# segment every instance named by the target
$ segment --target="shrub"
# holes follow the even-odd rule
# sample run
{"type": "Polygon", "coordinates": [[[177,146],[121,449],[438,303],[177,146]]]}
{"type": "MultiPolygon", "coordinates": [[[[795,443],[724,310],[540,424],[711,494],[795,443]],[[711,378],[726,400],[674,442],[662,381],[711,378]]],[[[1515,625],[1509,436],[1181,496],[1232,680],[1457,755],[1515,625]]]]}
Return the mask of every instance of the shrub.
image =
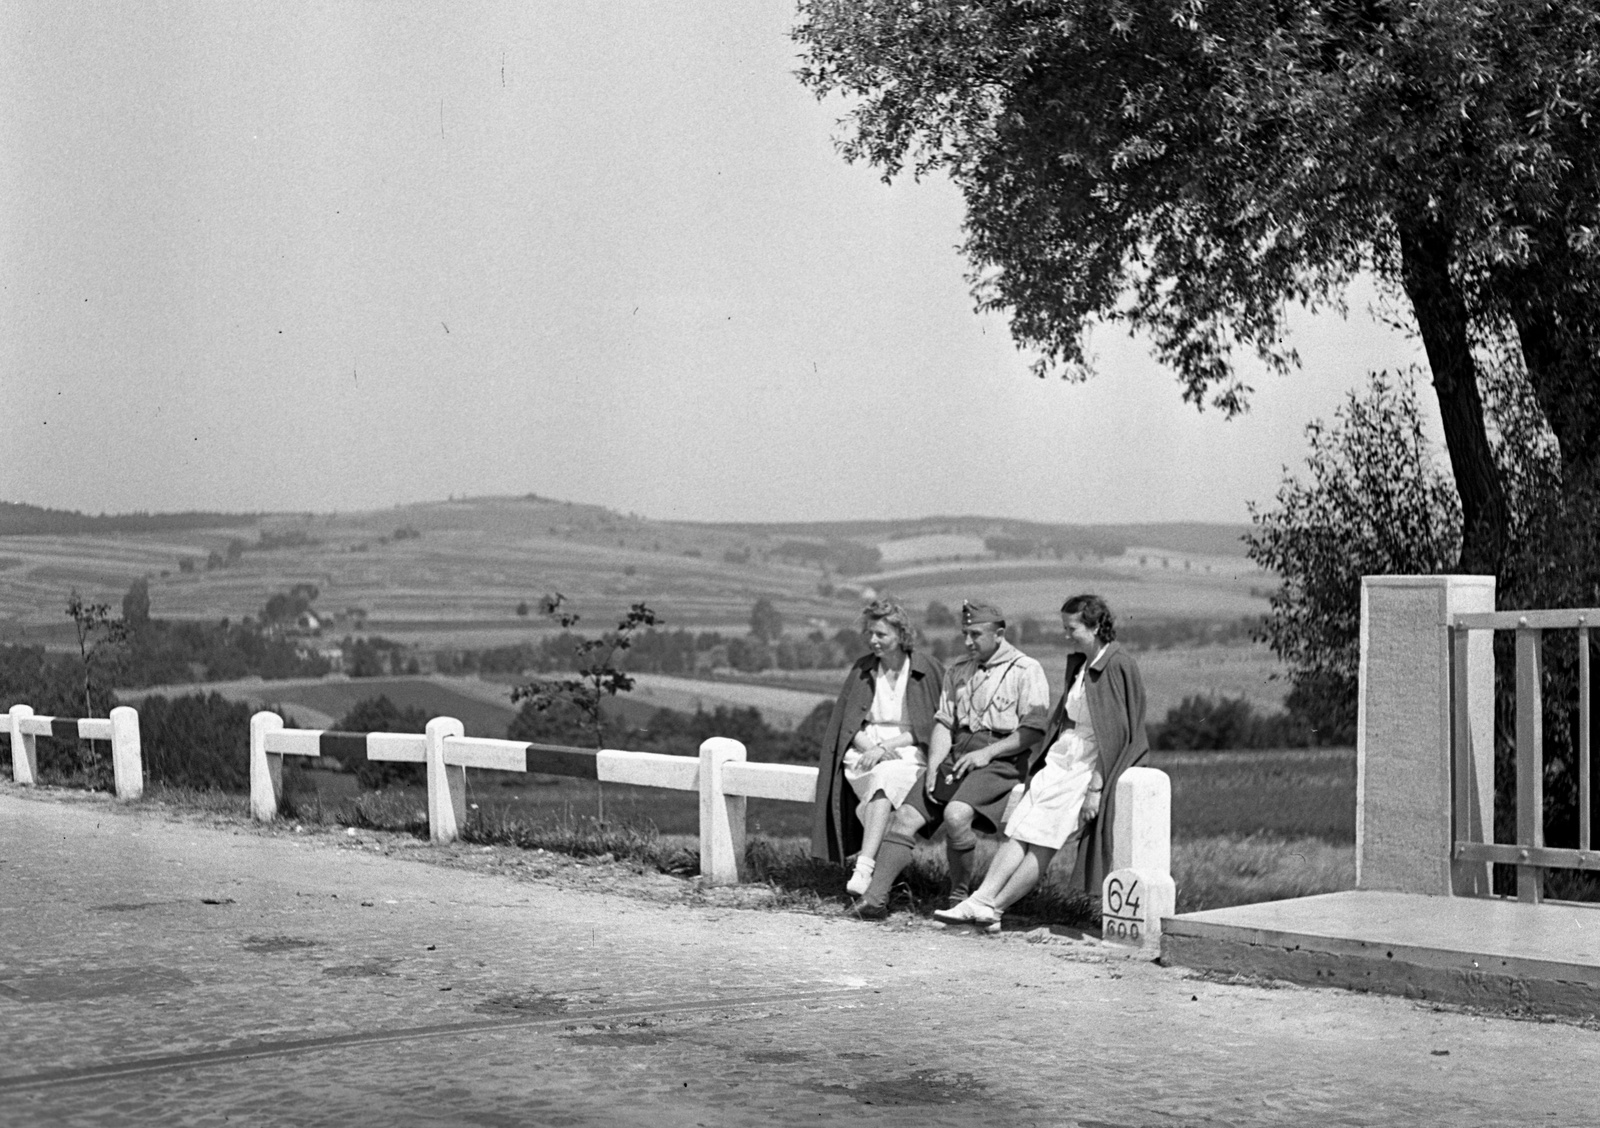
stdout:
{"type": "MultiPolygon", "coordinates": [[[[336,731],[350,733],[388,732],[393,733],[424,733],[429,717],[426,711],[416,706],[400,707],[385,695],[359,700],[334,726],[336,731]]],[[[374,790],[389,786],[425,786],[425,766],[420,764],[369,760],[363,758],[353,769],[362,787],[374,790]]]]}
{"type": "Polygon", "coordinates": [[[247,703],[229,701],[216,692],[167,698],[158,694],[145,698],[139,707],[142,752],[147,778],[153,783],[203,790],[213,789],[231,792],[249,792],[249,727],[252,710],[247,703]]]}
{"type": "Polygon", "coordinates": [[[1305,747],[1313,742],[1314,731],[1295,713],[1258,714],[1244,697],[1215,699],[1209,696],[1190,695],[1169,710],[1163,722],[1149,726],[1150,746],[1157,750],[1211,750],[1305,747]]]}

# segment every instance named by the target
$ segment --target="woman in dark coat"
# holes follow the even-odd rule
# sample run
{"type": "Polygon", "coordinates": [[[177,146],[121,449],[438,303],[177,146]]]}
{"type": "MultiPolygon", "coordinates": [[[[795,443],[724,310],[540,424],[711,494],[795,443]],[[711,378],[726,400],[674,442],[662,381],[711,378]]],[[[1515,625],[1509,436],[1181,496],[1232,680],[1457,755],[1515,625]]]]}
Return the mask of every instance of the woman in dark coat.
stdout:
{"type": "Polygon", "coordinates": [[[894,809],[920,786],[943,677],[943,667],[934,659],[912,649],[913,631],[905,610],[891,600],[877,600],[863,611],[863,628],[871,653],[852,666],[833,708],[821,747],[811,850],[813,856],[841,863],[854,853],[857,863],[847,888],[854,893],[863,892],[870,881],[878,849],[894,809]]]}
{"type": "Polygon", "coordinates": [[[1114,619],[1103,598],[1084,594],[1067,600],[1061,612],[1070,649],[1064,692],[1050,716],[1044,740],[1036,747],[1027,788],[1005,826],[1007,840],[995,856],[980,889],[959,905],[933,915],[945,923],[973,924],[997,932],[1003,911],[1037,885],[1058,851],[1075,841],[1076,865],[1072,883],[1097,898],[1112,856],[1113,807],[1117,780],[1149,752],[1144,720],[1145,692],[1137,664],[1115,640],[1114,619]]]}

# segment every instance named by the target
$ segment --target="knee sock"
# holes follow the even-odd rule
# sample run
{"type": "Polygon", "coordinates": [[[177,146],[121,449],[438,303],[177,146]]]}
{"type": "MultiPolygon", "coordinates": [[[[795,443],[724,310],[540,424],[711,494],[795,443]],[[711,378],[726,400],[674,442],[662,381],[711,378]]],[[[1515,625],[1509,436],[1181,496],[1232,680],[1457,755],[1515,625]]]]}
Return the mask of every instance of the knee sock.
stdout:
{"type": "Polygon", "coordinates": [[[975,834],[969,829],[963,833],[947,832],[947,861],[950,883],[950,897],[964,900],[969,895],[977,840],[975,834]]]}
{"type": "Polygon", "coordinates": [[[914,845],[913,838],[891,831],[884,836],[878,852],[870,884],[862,899],[864,903],[887,907],[890,893],[894,882],[902,871],[911,861],[914,845]]]}

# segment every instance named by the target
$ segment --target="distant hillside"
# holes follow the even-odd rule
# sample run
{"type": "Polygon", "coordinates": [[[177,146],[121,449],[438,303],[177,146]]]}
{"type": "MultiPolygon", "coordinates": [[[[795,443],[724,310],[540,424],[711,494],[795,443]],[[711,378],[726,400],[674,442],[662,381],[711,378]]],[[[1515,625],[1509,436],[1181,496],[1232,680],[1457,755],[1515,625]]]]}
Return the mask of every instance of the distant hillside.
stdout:
{"type": "Polygon", "coordinates": [[[257,615],[273,596],[305,583],[319,590],[317,611],[379,634],[429,646],[485,647],[540,637],[551,626],[537,611],[541,596],[556,591],[596,630],[636,602],[646,602],[673,629],[744,634],[756,601],[770,600],[796,637],[853,626],[863,600],[890,594],[915,610],[980,598],[996,602],[1010,614],[1050,621],[1065,595],[1089,590],[1104,595],[1129,624],[1176,620],[1228,623],[1264,613],[1274,580],[1242,555],[1242,526],[1191,524],[1070,525],[970,516],[877,521],[711,524],[666,521],[533,495],[461,498],[349,513],[137,514],[94,517],[14,504],[0,507],[0,637],[65,645],[72,640],[63,609],[69,591],[116,606],[135,579],[146,580],[153,616],[215,621],[257,615]]]}
{"type": "Polygon", "coordinates": [[[1246,551],[1244,538],[1253,528],[1247,524],[1231,525],[1199,523],[1155,523],[1141,524],[1082,526],[1091,532],[1122,539],[1130,546],[1146,547],[1196,555],[1245,557],[1246,551]]]}
{"type": "Polygon", "coordinates": [[[262,515],[193,511],[174,513],[139,513],[91,516],[80,512],[52,509],[22,503],[0,502],[0,536],[99,534],[123,532],[139,533],[253,526],[259,523],[262,515]]]}
{"type": "MultiPolygon", "coordinates": [[[[1189,522],[1141,524],[1081,524],[1051,523],[967,515],[963,516],[935,516],[913,519],[775,523],[704,523],[704,528],[755,536],[843,540],[874,544],[925,537],[963,537],[1035,544],[1076,555],[1117,556],[1133,545],[1195,555],[1244,557],[1243,537],[1251,526],[1189,522]]],[[[1016,555],[1003,542],[997,551],[999,555],[1016,555]]]]}

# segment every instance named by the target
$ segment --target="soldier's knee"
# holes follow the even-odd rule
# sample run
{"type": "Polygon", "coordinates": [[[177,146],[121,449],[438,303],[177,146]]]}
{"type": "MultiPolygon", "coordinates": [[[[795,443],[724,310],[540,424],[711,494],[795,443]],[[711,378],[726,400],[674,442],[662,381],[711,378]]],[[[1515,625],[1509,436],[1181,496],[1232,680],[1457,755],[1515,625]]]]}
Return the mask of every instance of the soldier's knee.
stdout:
{"type": "Polygon", "coordinates": [[[970,829],[975,812],[970,805],[960,802],[950,802],[945,811],[945,822],[950,828],[959,832],[963,832],[970,829]]]}

